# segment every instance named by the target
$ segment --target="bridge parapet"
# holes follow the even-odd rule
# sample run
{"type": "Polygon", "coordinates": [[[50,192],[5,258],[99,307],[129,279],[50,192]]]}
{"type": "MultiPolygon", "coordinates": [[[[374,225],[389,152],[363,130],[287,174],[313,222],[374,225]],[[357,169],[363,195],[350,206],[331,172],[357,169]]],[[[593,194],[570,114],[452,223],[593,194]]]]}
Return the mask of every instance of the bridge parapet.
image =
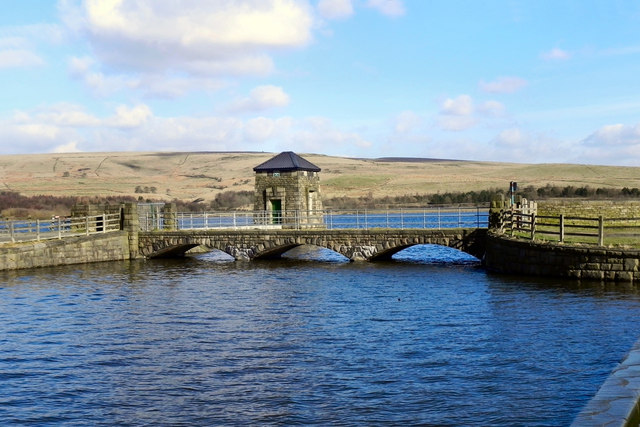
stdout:
{"type": "Polygon", "coordinates": [[[443,206],[409,209],[363,210],[327,210],[310,212],[302,211],[288,211],[287,221],[274,221],[271,211],[245,211],[184,213],[162,207],[144,205],[140,212],[140,226],[142,231],[147,231],[167,229],[184,230],[213,229],[290,229],[298,230],[311,229],[374,229],[378,228],[411,229],[474,228],[487,228],[489,213],[488,206],[443,206]]]}

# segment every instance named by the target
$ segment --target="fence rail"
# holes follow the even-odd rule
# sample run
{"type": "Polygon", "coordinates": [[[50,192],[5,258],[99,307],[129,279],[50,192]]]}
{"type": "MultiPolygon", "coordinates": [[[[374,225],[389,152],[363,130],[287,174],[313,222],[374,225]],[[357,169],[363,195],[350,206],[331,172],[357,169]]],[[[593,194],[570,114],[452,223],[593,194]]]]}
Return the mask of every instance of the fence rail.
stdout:
{"type": "Polygon", "coordinates": [[[120,230],[120,213],[113,214],[105,214],[82,217],[69,217],[65,218],[57,217],[50,220],[18,220],[0,221],[0,243],[21,242],[36,241],[86,235],[103,233],[120,230]]]}
{"type": "Polygon", "coordinates": [[[502,230],[514,236],[528,238],[532,240],[544,240],[590,244],[601,246],[606,244],[617,245],[629,245],[638,246],[640,242],[640,218],[616,218],[568,216],[562,215],[555,216],[528,214],[512,210],[503,212],[502,223],[502,230]]]}
{"type": "Polygon", "coordinates": [[[488,207],[473,206],[475,207],[438,207],[419,209],[375,210],[328,210],[317,212],[288,211],[281,213],[269,211],[250,211],[187,213],[179,213],[165,216],[164,212],[145,212],[140,215],[140,229],[146,231],[170,228],[181,230],[227,228],[259,228],[263,229],[278,228],[301,229],[305,228],[340,229],[398,228],[402,229],[477,228],[488,226],[488,207]]]}

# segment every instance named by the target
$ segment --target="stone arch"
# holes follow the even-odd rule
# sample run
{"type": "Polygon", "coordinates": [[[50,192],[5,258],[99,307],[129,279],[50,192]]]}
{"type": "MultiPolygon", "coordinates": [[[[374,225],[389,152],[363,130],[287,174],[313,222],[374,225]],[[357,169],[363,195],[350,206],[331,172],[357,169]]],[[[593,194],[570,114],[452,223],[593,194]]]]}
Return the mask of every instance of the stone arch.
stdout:
{"type": "Polygon", "coordinates": [[[299,243],[294,243],[275,247],[270,249],[268,249],[258,252],[254,255],[253,259],[276,259],[280,258],[282,254],[296,247],[303,246],[299,243]]]}
{"type": "Polygon", "coordinates": [[[284,253],[298,246],[311,245],[330,250],[342,255],[352,261],[372,261],[388,259],[397,252],[418,244],[433,244],[450,247],[467,253],[479,259],[483,258],[485,244],[486,230],[465,230],[400,231],[326,230],[318,230],[258,232],[254,230],[225,232],[212,231],[196,232],[139,233],[139,253],[148,258],[163,256],[181,256],[191,248],[201,245],[223,251],[237,260],[265,259],[278,258],[284,253]]]}
{"type": "Polygon", "coordinates": [[[198,246],[198,244],[185,244],[181,245],[168,246],[162,249],[155,251],[147,256],[149,258],[162,258],[171,257],[184,256],[186,252],[198,246]]]}

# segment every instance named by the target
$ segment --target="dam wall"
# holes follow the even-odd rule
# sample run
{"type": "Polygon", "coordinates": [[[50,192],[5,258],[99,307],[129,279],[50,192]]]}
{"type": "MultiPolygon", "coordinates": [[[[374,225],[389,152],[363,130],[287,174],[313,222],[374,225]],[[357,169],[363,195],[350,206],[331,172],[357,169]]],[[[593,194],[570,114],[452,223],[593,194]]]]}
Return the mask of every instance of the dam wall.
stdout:
{"type": "Polygon", "coordinates": [[[73,237],[57,240],[38,241],[0,245],[0,270],[10,270],[97,262],[126,260],[130,259],[130,252],[129,233],[122,231],[96,235],[73,237]]]}
{"type": "Polygon", "coordinates": [[[578,279],[640,283],[640,250],[634,249],[621,249],[591,246],[568,245],[556,242],[534,241],[509,236],[492,230],[487,235],[484,264],[488,271],[500,273],[534,276],[545,276],[578,279]]]}

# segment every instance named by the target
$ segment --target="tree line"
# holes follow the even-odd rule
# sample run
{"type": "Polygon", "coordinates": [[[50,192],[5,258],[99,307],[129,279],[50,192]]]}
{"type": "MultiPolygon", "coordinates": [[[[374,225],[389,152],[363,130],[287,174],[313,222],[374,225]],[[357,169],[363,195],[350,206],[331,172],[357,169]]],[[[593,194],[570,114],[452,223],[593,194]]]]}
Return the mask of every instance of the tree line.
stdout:
{"type": "MultiPolygon", "coordinates": [[[[351,197],[343,196],[330,198],[323,201],[324,207],[332,209],[382,209],[392,207],[412,207],[430,205],[473,204],[489,203],[493,200],[509,197],[507,190],[495,188],[486,190],[462,192],[448,192],[432,194],[419,194],[376,197],[370,192],[367,196],[351,197]]],[[[548,184],[543,187],[527,186],[517,191],[515,195],[531,200],[544,200],[560,198],[606,199],[640,199],[640,189],[627,187],[619,188],[579,186],[556,186],[548,184]]]]}
{"type": "MultiPolygon", "coordinates": [[[[323,204],[326,209],[383,209],[393,207],[414,207],[430,205],[475,204],[489,203],[493,200],[508,197],[507,191],[495,188],[486,190],[459,192],[448,192],[432,194],[412,194],[377,197],[371,192],[364,196],[354,197],[341,196],[324,199],[323,204]]],[[[3,190],[0,194],[0,212],[3,218],[45,218],[52,215],[68,215],[75,204],[118,204],[126,202],[166,202],[166,200],[127,196],[114,196],[92,197],[39,195],[35,196],[25,196],[17,192],[3,190]]],[[[607,199],[640,199],[640,189],[636,187],[631,188],[627,187],[620,188],[579,186],[556,186],[548,184],[542,187],[527,186],[520,189],[516,195],[532,200],[541,200],[557,198],[607,199]]],[[[254,191],[235,191],[231,190],[218,193],[213,200],[207,201],[203,199],[189,200],[171,200],[180,212],[194,212],[248,209],[253,209],[254,191]]]]}

